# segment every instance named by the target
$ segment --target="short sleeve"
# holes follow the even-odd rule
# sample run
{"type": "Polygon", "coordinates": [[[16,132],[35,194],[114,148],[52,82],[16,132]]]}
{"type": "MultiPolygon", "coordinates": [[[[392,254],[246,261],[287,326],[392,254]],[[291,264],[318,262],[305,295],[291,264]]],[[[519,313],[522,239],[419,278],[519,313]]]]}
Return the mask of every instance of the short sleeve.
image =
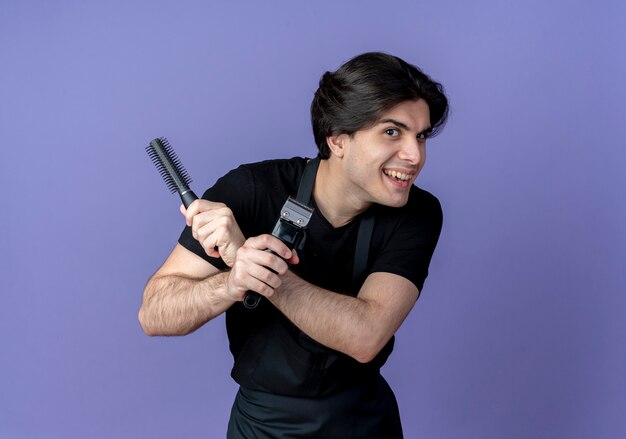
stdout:
{"type": "Polygon", "coordinates": [[[376,226],[384,228],[382,241],[382,247],[374,256],[370,272],[387,272],[399,275],[411,281],[421,291],[428,273],[428,268],[440,235],[443,216],[441,206],[437,198],[427,192],[417,189],[418,196],[409,202],[400,216],[393,218],[393,211],[388,211],[381,219],[381,223],[376,226]]]}

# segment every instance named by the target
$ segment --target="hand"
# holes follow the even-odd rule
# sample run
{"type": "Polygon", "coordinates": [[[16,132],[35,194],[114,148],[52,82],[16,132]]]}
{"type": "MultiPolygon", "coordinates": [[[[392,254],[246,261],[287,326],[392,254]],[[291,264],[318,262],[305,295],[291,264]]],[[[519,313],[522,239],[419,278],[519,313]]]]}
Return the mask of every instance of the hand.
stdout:
{"type": "Polygon", "coordinates": [[[237,251],[243,244],[245,239],[237,223],[231,210],[224,204],[200,199],[196,200],[186,210],[182,204],[180,209],[186,220],[186,224],[192,228],[192,236],[200,243],[207,254],[212,257],[221,257],[226,264],[231,268],[234,263],[237,251]]]}
{"type": "Polygon", "coordinates": [[[288,270],[288,264],[296,264],[300,261],[296,252],[289,250],[285,244],[277,238],[271,235],[266,234],[250,238],[237,250],[236,259],[228,278],[227,285],[227,290],[230,297],[235,300],[243,300],[247,291],[254,291],[266,297],[272,296],[274,292],[282,283],[281,278],[288,270]]]}

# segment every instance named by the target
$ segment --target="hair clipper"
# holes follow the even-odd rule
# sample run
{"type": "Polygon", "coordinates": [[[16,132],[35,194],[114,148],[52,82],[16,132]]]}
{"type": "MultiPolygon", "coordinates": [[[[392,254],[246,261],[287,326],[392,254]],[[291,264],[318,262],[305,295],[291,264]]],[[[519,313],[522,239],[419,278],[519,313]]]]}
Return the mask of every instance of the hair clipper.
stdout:
{"type": "MultiPolygon", "coordinates": [[[[276,223],[271,235],[281,240],[288,248],[298,250],[302,249],[306,238],[306,229],[314,210],[291,197],[289,197],[281,209],[279,218],[276,223]]],[[[243,302],[244,306],[249,309],[253,309],[257,307],[261,298],[260,294],[250,291],[246,295],[243,302]]]]}

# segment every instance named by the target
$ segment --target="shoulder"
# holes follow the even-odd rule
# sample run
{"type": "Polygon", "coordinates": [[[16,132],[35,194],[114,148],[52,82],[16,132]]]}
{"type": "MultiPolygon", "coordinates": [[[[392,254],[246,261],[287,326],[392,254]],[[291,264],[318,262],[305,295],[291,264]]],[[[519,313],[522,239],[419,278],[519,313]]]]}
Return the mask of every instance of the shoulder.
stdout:
{"type": "Polygon", "coordinates": [[[277,159],[269,160],[253,163],[242,164],[236,171],[247,174],[254,179],[257,183],[264,184],[268,184],[272,185],[281,182],[287,184],[298,181],[302,173],[308,159],[301,157],[295,157],[287,159],[277,159]]]}
{"type": "Polygon", "coordinates": [[[289,182],[299,178],[306,163],[307,158],[296,157],[289,159],[277,159],[258,162],[241,164],[236,168],[229,171],[217,180],[216,187],[222,187],[226,186],[234,189],[239,192],[246,191],[255,187],[273,186],[282,182],[289,182]]]}
{"type": "Polygon", "coordinates": [[[304,157],[294,157],[290,158],[276,159],[265,160],[257,162],[251,163],[246,163],[239,166],[243,167],[252,171],[259,171],[277,169],[285,170],[286,171],[299,169],[303,167],[309,159],[304,157]]]}
{"type": "Polygon", "coordinates": [[[295,195],[307,159],[298,157],[288,159],[279,159],[243,164],[228,173],[211,189],[204,195],[209,198],[216,193],[222,199],[217,199],[230,207],[245,234],[250,236],[270,232],[278,214],[287,197],[295,195]]]}
{"type": "Polygon", "coordinates": [[[382,206],[377,206],[377,216],[397,222],[402,222],[406,220],[413,222],[437,222],[441,223],[442,219],[442,208],[438,198],[429,192],[416,186],[412,186],[410,192],[408,200],[405,206],[398,208],[394,208],[382,206]]]}
{"type": "Polygon", "coordinates": [[[440,202],[434,195],[423,189],[413,186],[407,204],[399,208],[393,208],[382,206],[376,206],[375,216],[374,238],[382,247],[394,241],[398,245],[417,245],[416,241],[423,242],[436,241],[441,231],[443,223],[443,216],[440,202]]]}
{"type": "Polygon", "coordinates": [[[442,208],[438,198],[429,192],[416,186],[413,186],[410,192],[409,199],[405,207],[408,212],[413,212],[417,211],[423,214],[434,215],[438,217],[442,217],[442,208]]]}

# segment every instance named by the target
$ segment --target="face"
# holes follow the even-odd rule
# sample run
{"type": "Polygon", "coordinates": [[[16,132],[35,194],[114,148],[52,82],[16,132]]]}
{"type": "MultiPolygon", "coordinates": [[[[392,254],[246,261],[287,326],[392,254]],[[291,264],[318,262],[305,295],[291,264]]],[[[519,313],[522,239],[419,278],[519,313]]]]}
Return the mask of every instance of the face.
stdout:
{"type": "Polygon", "coordinates": [[[421,99],[416,101],[404,101],[388,111],[372,126],[358,131],[351,136],[344,134],[330,138],[329,145],[341,164],[344,188],[354,204],[366,207],[373,203],[394,207],[404,206],[408,199],[409,191],[425,162],[426,154],[426,140],[431,129],[428,103],[421,99]]]}

